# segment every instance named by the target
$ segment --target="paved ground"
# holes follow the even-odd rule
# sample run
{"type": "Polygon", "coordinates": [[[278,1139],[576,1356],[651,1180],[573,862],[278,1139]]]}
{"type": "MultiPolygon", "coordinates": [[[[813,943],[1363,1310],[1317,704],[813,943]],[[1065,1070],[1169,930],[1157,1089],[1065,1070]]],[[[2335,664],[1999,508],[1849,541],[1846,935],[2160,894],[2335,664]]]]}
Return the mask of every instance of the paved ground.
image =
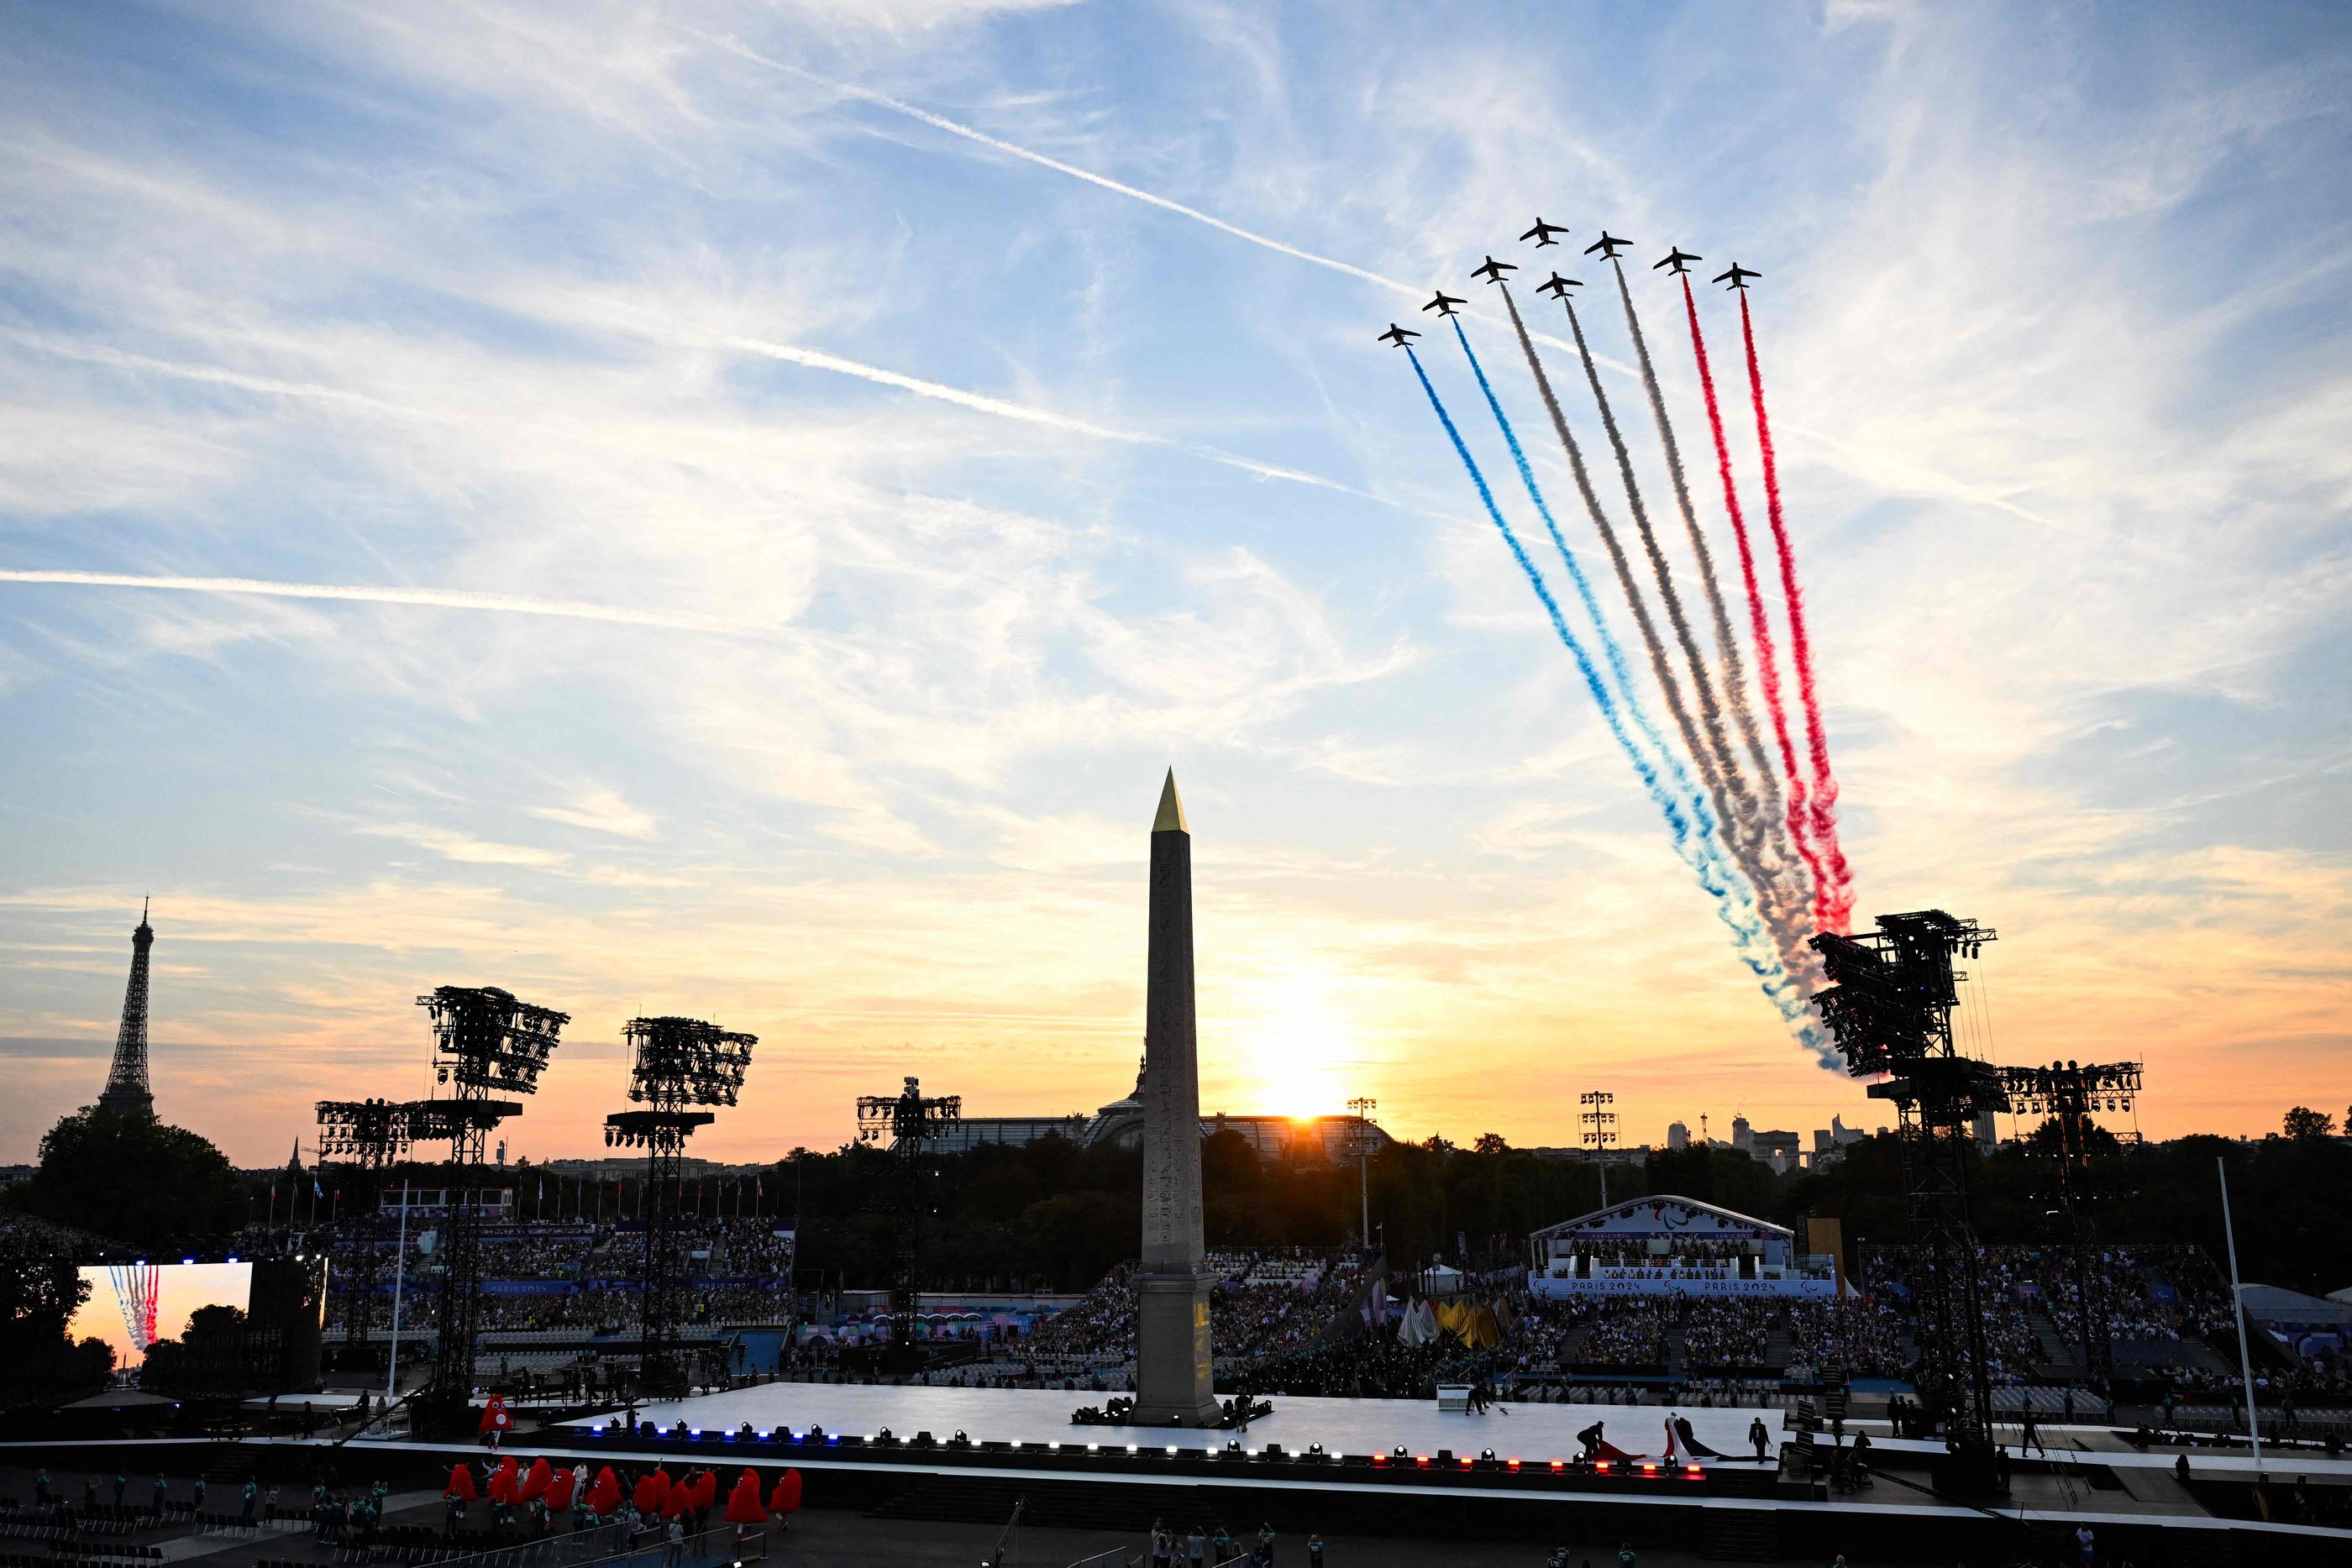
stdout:
{"type": "MultiPolygon", "coordinates": [[[[971,1568],[984,1561],[1000,1538],[998,1526],[877,1520],[849,1511],[809,1510],[795,1516],[786,1532],[771,1536],[768,1561],[778,1568],[864,1568],[885,1563],[911,1568],[971,1568]]],[[[1541,1568],[1549,1551],[1532,1545],[1327,1535],[1327,1568],[1541,1568]]],[[[167,1562],[200,1558],[202,1568],[250,1568],[263,1559],[330,1567],[333,1554],[311,1537],[306,1521],[261,1535],[191,1535],[184,1526],[124,1538],[163,1547],[167,1562]]],[[[1004,1568],[1062,1568],[1115,1549],[1140,1558],[1147,1542],[1128,1532],[1023,1529],[1013,1536],[1004,1568]]],[[[429,1492],[394,1493],[386,1519],[395,1524],[440,1526],[440,1500],[429,1492]]],[[[1615,1568],[1617,1541],[1570,1541],[1576,1568],[1615,1568]]],[[[32,1473],[25,1469],[0,1468],[0,1495],[32,1501],[32,1473]]],[[[1640,1568],[1697,1568],[1702,1560],[1688,1552],[1643,1551],[1640,1568]]],[[[1278,1568],[1306,1568],[1306,1535],[1285,1535],[1277,1543],[1278,1568]]],[[[79,1500],[83,1471],[55,1465],[51,1483],[71,1500],[79,1500]]],[[[206,1499],[210,1510],[236,1510],[238,1489],[216,1481],[206,1499]]],[[[133,1477],[125,1499],[136,1506],[151,1495],[152,1474],[133,1477]]],[[[287,1486],[280,1495],[284,1508],[307,1511],[308,1490],[287,1486]]],[[[190,1497],[192,1477],[167,1474],[171,1497],[184,1502],[190,1497]]],[[[659,1553],[647,1552],[637,1561],[651,1568],[659,1553]]],[[[110,1475],[100,1497],[111,1501],[110,1475]]]]}

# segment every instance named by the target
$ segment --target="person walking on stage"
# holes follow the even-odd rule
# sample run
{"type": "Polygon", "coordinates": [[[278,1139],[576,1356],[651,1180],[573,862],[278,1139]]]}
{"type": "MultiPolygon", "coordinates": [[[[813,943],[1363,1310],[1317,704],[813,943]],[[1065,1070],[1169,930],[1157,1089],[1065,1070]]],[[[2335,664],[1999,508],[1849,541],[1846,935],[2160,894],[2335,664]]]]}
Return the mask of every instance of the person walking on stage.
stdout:
{"type": "Polygon", "coordinates": [[[1768,1458],[1769,1438],[1769,1430],[1759,1416],[1752,1418],[1748,1431],[1748,1437],[1754,1448],[1757,1460],[1762,1462],[1768,1458]]]}

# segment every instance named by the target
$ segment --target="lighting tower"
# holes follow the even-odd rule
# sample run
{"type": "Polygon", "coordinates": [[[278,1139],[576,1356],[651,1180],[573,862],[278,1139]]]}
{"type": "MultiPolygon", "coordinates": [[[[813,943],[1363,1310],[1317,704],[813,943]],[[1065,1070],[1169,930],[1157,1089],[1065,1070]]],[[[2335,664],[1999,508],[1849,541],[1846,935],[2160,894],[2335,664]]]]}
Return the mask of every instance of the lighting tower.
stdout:
{"type": "Polygon", "coordinates": [[[1367,1255],[1370,1250],[1370,1222],[1369,1217],[1369,1186],[1368,1176],[1369,1155],[1375,1144],[1369,1116],[1377,1107],[1377,1100],[1368,1097],[1358,1097],[1347,1103],[1354,1120],[1352,1134],[1360,1163],[1360,1190],[1362,1215],[1361,1245],[1367,1255]]]}
{"type": "Polygon", "coordinates": [[[1606,1168],[1609,1149],[1617,1143],[1617,1115],[1612,1109],[1614,1098],[1612,1092],[1594,1091],[1581,1093],[1579,1103],[1585,1108],[1579,1117],[1582,1125],[1581,1143],[1594,1150],[1594,1157],[1600,1175],[1601,1207],[1608,1207],[1606,1168]]]}
{"type": "Polygon", "coordinates": [[[1983,1322],[1983,1292],[1969,1209],[1968,1172],[1975,1117],[2009,1108],[2000,1075],[1993,1067],[1957,1052],[1949,1016],[1958,1001],[1954,959],[1977,956],[1996,933],[1938,910],[1880,916],[1876,933],[1814,936],[1810,944],[1822,955],[1830,988],[1816,994],[1814,1003],[1855,1078],[1879,1078],[1867,1093],[1895,1103],[1906,1208],[1916,1239],[1927,1254],[1928,1270],[1919,1286],[1922,1404],[1945,1418],[1950,1458],[1937,1469],[1937,1489],[1949,1495],[1981,1496],[1993,1483],[1992,1406],[1983,1322]]]}
{"type": "Polygon", "coordinates": [[[2109,1293],[2097,1254],[2095,1191],[2087,1142],[2095,1112],[2130,1113],[2142,1086],[2142,1065],[2137,1061],[2084,1065],[2069,1061],[2041,1067],[2006,1067],[1997,1070],[2016,1112],[2050,1117],[2057,1132],[2055,1195],[2067,1231],[2077,1279],[2078,1304],[2085,1375],[2103,1389],[2111,1385],[2113,1364],[2109,1293]]]}
{"type": "Polygon", "coordinates": [[[133,955],[110,1075],[98,1102],[101,1109],[152,1119],[153,1112],[148,1064],[149,1045],[148,1033],[150,954],[155,937],[143,900],[142,920],[132,934],[133,955]]]}
{"type": "Polygon", "coordinates": [[[687,1140],[696,1129],[715,1121],[713,1107],[735,1105],[744,1082],[756,1036],[722,1030],[718,1025],[690,1018],[634,1018],[624,1030],[634,1051],[628,1098],[641,1108],[609,1114],[604,1124],[606,1146],[646,1150],[646,1249],[642,1279],[639,1389],[665,1393],[683,1386],[683,1371],[672,1358],[678,1325],[684,1317],[687,1285],[686,1239],[678,1228],[679,1167],[687,1140]]]}
{"type": "Polygon", "coordinates": [[[912,1344],[912,1323],[919,1307],[918,1249],[929,1147],[961,1120],[961,1096],[926,1097],[920,1093],[919,1078],[908,1076],[898,1096],[861,1096],[857,1102],[858,1142],[886,1147],[894,1163],[890,1192],[897,1247],[896,1266],[891,1285],[891,1347],[902,1358],[912,1344]]]}
{"type": "Polygon", "coordinates": [[[346,1234],[357,1244],[357,1254],[346,1290],[345,1342],[354,1353],[364,1344],[372,1322],[380,1260],[377,1249],[381,1225],[378,1183],[383,1173],[412,1146],[409,1104],[373,1098],[361,1101],[320,1101],[315,1107],[319,1124],[318,1155],[321,1161],[342,1155],[361,1173],[362,1210],[346,1234]]]}
{"type": "Polygon", "coordinates": [[[522,1110],[519,1101],[493,1095],[533,1093],[570,1015],[521,1001],[501,988],[443,986],[416,1000],[429,1013],[436,1086],[447,1089],[447,1096],[409,1103],[410,1134],[418,1141],[450,1143],[451,1189],[443,1235],[444,1277],[431,1392],[420,1398],[419,1429],[453,1429],[467,1417],[480,1316],[480,1282],[477,1210],[488,1131],[522,1110]]]}

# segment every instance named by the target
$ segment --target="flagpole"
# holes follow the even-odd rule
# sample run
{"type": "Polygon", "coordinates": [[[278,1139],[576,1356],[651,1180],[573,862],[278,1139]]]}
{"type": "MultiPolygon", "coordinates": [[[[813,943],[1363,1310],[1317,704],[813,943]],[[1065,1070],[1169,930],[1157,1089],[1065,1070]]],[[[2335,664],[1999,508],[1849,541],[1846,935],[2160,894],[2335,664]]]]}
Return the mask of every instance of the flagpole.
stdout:
{"type": "MultiPolygon", "coordinates": [[[[394,1301],[393,1305],[392,1330],[388,1366],[387,1407],[396,1401],[397,1360],[400,1342],[400,1321],[403,1277],[404,1272],[404,1246],[405,1226],[409,1205],[409,1184],[404,1178],[394,1260],[394,1301]]],[[[372,1301],[367,1308],[372,1314],[372,1301]]]]}
{"type": "Polygon", "coordinates": [[[2245,1399],[2252,1451],[2258,1483],[2263,1479],[2263,1474],[2254,1390],[2245,1323],[2245,1309],[2240,1280],[2224,1161],[2217,1155],[2217,1168],[2225,1223],[2225,1243],[2229,1253],[2233,1307],[2242,1366],[2242,1384],[2245,1399]]]}

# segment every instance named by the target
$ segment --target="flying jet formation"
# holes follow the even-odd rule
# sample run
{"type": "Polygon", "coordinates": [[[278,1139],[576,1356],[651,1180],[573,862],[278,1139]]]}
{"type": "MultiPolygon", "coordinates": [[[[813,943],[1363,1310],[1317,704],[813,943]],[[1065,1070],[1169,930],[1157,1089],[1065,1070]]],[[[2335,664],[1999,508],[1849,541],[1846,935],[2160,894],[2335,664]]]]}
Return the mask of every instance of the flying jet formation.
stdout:
{"type": "Polygon", "coordinates": [[[1584,254],[1590,255],[1599,252],[1608,258],[1613,260],[1621,248],[1630,246],[1631,240],[1612,237],[1604,229],[1599,241],[1585,249],[1584,254]]]}
{"type": "Polygon", "coordinates": [[[1467,302],[1465,298],[1449,296],[1439,290],[1431,300],[1422,308],[1424,311],[1436,310],[1441,316],[1451,317],[1456,313],[1453,307],[1467,302]]]}
{"type": "Polygon", "coordinates": [[[1735,263],[1731,268],[1712,280],[1720,283],[1727,283],[1729,288],[1744,290],[1747,287],[1747,279],[1760,277],[1761,274],[1754,270],[1745,268],[1735,263]]]}
{"type": "Polygon", "coordinates": [[[1517,269],[1516,264],[1501,263],[1488,255],[1481,267],[1473,269],[1472,276],[1483,278],[1490,284],[1500,282],[1504,272],[1517,269]]]}
{"type": "Polygon", "coordinates": [[[1519,237],[1523,241],[1533,238],[1538,247],[1559,244],[1552,235],[1570,232],[1566,226],[1550,225],[1538,217],[1532,227],[1519,237]]]}
{"type": "Polygon", "coordinates": [[[1580,280],[1565,277],[1554,271],[1547,281],[1538,287],[1538,292],[1549,294],[1556,298],[1564,299],[1569,288],[1580,286],[1580,280]]]}
{"type": "Polygon", "coordinates": [[[1377,336],[1379,340],[1391,343],[1400,348],[1408,347],[1411,340],[1420,336],[1418,332],[1403,329],[1392,322],[1387,330],[1377,336]]]}
{"type": "Polygon", "coordinates": [[[1671,251],[1667,256],[1654,265],[1654,270],[1660,268],[1669,268],[1677,276],[1687,273],[1687,264],[1702,259],[1699,256],[1683,252],[1677,246],[1671,251]]]}

